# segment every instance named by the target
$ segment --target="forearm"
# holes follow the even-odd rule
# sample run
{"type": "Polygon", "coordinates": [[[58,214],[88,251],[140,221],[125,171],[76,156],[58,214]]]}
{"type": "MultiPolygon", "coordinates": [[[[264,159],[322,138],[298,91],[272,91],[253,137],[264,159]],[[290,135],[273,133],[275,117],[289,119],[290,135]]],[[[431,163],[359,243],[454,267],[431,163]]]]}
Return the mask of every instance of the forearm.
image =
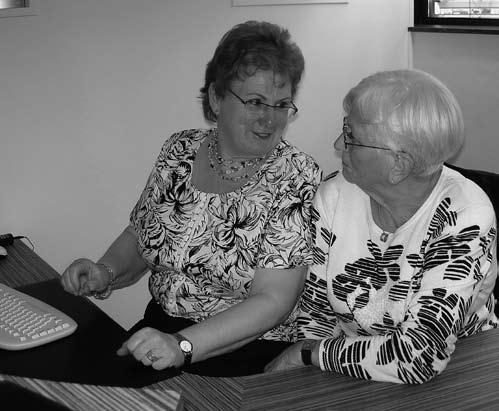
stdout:
{"type": "Polygon", "coordinates": [[[284,307],[276,300],[266,295],[257,294],[234,306],[204,321],[183,330],[182,334],[194,344],[193,361],[200,361],[218,355],[233,351],[254,340],[286,319],[292,307],[284,307]]]}
{"type": "Polygon", "coordinates": [[[144,275],[147,270],[147,266],[137,250],[137,236],[132,227],[128,226],[116,239],[100,259],[97,263],[103,263],[109,266],[113,270],[115,277],[115,282],[113,288],[123,288],[133,284],[139,280],[144,275]]]}
{"type": "Polygon", "coordinates": [[[247,299],[208,319],[191,327],[186,328],[182,332],[193,344],[193,361],[198,361],[235,350],[262,335],[285,320],[293,309],[302,290],[307,269],[306,265],[287,269],[256,269],[250,293],[247,299]]]}
{"type": "Polygon", "coordinates": [[[426,341],[423,351],[417,344],[402,336],[390,335],[388,336],[358,337],[344,337],[322,340],[318,348],[315,365],[326,371],[333,371],[356,378],[370,380],[403,384],[419,384],[429,381],[444,370],[455,347],[454,342],[445,347],[436,347],[433,341],[426,341]]]}
{"type": "MultiPolygon", "coordinates": [[[[318,355],[320,369],[327,371],[333,371],[361,379],[408,384],[419,384],[429,381],[445,369],[455,348],[457,337],[456,332],[464,319],[466,302],[455,293],[449,293],[444,297],[434,295],[432,290],[425,290],[417,294],[405,315],[405,321],[399,324],[391,331],[380,335],[364,336],[349,336],[341,335],[335,338],[329,338],[321,340],[318,355]]],[[[469,292],[472,287],[468,285],[469,292]]]]}

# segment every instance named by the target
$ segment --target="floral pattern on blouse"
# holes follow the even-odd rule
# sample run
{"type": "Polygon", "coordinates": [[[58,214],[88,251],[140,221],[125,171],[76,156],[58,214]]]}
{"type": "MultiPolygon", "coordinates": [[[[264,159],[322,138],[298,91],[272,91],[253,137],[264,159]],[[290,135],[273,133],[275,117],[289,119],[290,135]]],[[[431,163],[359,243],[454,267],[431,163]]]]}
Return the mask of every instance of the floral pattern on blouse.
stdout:
{"type": "MultiPolygon", "coordinates": [[[[204,193],[191,184],[192,168],[198,148],[209,135],[211,130],[199,130],[180,131],[165,142],[140,198],[131,213],[130,220],[138,235],[138,250],[151,270],[149,285],[150,293],[169,315],[187,318],[199,322],[248,298],[255,268],[274,268],[285,269],[309,264],[312,260],[310,229],[310,211],[313,197],[321,177],[320,169],[313,159],[285,141],[279,143],[259,171],[241,188],[229,193],[204,193]]],[[[262,338],[289,341],[296,340],[296,309],[283,324],[267,332],[262,338]]]]}
{"type": "Polygon", "coordinates": [[[497,275],[496,240],[497,231],[494,210],[486,194],[475,184],[454,171],[444,167],[439,181],[428,199],[412,217],[385,241],[380,238],[383,232],[373,221],[368,196],[357,186],[347,182],[340,173],[322,184],[317,192],[312,212],[314,244],[314,262],[309,271],[302,300],[298,322],[300,338],[320,339],[319,357],[321,369],[341,373],[363,379],[404,383],[422,383],[431,379],[444,370],[454,350],[457,339],[496,327],[493,290],[497,275]]]}

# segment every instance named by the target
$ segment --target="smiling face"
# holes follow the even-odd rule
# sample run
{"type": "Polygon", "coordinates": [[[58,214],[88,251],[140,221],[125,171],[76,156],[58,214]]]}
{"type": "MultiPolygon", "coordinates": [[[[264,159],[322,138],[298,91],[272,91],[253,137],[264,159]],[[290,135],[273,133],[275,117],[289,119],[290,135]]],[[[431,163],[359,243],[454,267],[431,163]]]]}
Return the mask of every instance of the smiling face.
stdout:
{"type": "MultiPolygon", "coordinates": [[[[281,139],[288,121],[288,115],[284,112],[277,112],[271,108],[266,107],[256,113],[249,111],[245,106],[236,96],[229,92],[223,97],[217,96],[212,85],[210,89],[210,103],[213,110],[217,115],[217,122],[221,155],[225,157],[241,157],[250,158],[264,155],[273,149],[281,139]]],[[[229,89],[244,101],[253,100],[275,106],[292,101],[291,86],[287,78],[273,72],[260,70],[244,80],[233,80],[229,89]]]]}

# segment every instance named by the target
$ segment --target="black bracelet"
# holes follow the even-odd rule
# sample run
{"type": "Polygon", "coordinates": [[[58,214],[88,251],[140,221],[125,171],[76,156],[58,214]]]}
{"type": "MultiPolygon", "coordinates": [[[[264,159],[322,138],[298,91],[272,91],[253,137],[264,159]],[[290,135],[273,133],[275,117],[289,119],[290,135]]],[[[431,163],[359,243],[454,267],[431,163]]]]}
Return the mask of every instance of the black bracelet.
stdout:
{"type": "Polygon", "coordinates": [[[305,340],[301,348],[301,358],[304,365],[312,365],[312,352],[316,342],[315,340],[305,340]]]}

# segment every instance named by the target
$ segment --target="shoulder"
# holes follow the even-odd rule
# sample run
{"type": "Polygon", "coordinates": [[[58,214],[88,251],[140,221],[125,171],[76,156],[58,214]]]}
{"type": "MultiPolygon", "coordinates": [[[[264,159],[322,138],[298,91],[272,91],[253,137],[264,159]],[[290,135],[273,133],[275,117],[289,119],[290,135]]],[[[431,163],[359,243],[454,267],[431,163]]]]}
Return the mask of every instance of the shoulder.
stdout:
{"type": "Polygon", "coordinates": [[[322,178],[322,171],[320,167],[313,157],[299,149],[285,140],[282,140],[276,147],[274,154],[276,159],[273,164],[273,168],[278,167],[282,173],[291,179],[292,178],[313,184],[315,187],[319,184],[322,178]]]}
{"type": "Polygon", "coordinates": [[[349,183],[345,180],[341,172],[337,170],[327,175],[320,184],[317,191],[317,198],[322,202],[330,203],[332,202],[336,202],[342,192],[349,189],[348,188],[349,183]]]}
{"type": "Polygon", "coordinates": [[[489,232],[490,229],[495,230],[496,220],[494,208],[488,196],[476,183],[454,170],[444,167],[442,172],[441,181],[438,186],[438,190],[436,199],[438,203],[435,212],[434,219],[437,219],[441,224],[445,222],[457,229],[464,227],[474,227],[478,226],[482,234],[489,232]]]}
{"type": "Polygon", "coordinates": [[[356,187],[347,182],[340,171],[335,171],[335,172],[328,174],[320,184],[314,198],[314,209],[324,217],[322,218],[330,217],[337,208],[338,205],[342,200],[346,193],[350,191],[356,187]]]}
{"type": "Polygon", "coordinates": [[[449,197],[454,204],[455,207],[460,209],[473,208],[490,209],[492,213],[494,211],[493,206],[489,197],[481,187],[473,181],[457,171],[444,166],[442,173],[442,183],[441,187],[442,191],[442,195],[449,197]]]}
{"type": "Polygon", "coordinates": [[[169,156],[174,155],[172,156],[179,157],[190,152],[190,148],[198,145],[208,136],[211,131],[210,129],[185,129],[174,133],[167,138],[162,145],[160,153],[160,157],[169,156]]]}
{"type": "Polygon", "coordinates": [[[180,141],[184,141],[193,142],[197,140],[206,138],[212,130],[208,129],[184,129],[186,130],[181,130],[174,133],[163,142],[163,148],[170,146],[180,141]]]}
{"type": "Polygon", "coordinates": [[[341,171],[334,171],[326,176],[324,180],[320,184],[317,190],[314,200],[314,205],[318,211],[324,210],[328,213],[331,213],[340,209],[348,213],[354,209],[359,210],[366,202],[367,194],[355,184],[348,182],[344,177],[341,171]]]}

